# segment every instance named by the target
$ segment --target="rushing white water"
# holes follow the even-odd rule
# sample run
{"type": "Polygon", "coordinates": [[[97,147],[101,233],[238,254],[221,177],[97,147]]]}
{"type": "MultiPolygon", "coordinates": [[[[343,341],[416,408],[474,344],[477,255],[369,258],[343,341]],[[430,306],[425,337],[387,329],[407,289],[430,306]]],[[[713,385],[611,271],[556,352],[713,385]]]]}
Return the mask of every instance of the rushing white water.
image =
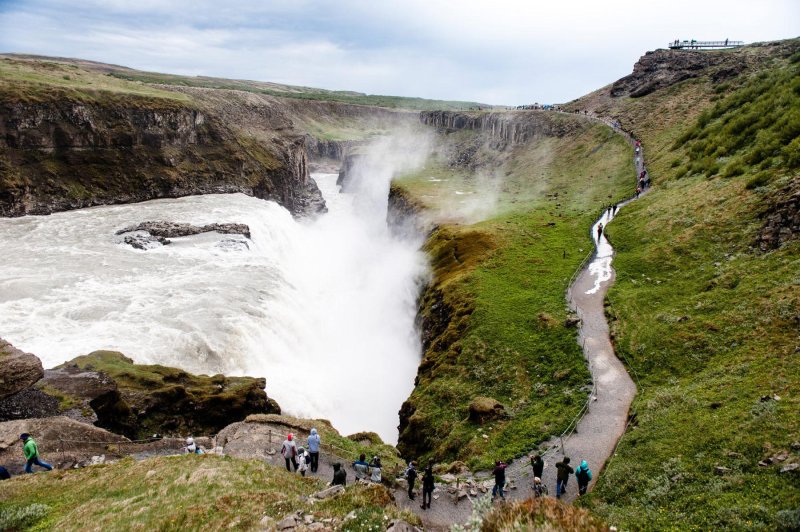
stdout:
{"type": "Polygon", "coordinates": [[[98,349],[120,350],[139,362],[177,366],[193,372],[266,376],[268,393],[290,414],[328,418],[344,433],[373,429],[388,441],[396,442],[399,407],[411,392],[421,350],[414,325],[416,299],[425,264],[416,242],[394,238],[385,225],[388,181],[379,183],[373,198],[338,193],[334,175],[314,175],[325,196],[330,212],[313,221],[297,222],[279,205],[241,195],[207,195],[81,210],[42,216],[0,220],[0,335],[22,349],[37,354],[47,367],[98,349]],[[173,244],[145,251],[134,250],[114,234],[117,229],[146,220],[164,220],[197,224],[232,222],[248,223],[253,236],[248,249],[241,245],[227,246],[219,242],[245,237],[213,233],[173,239],[173,244]]]}

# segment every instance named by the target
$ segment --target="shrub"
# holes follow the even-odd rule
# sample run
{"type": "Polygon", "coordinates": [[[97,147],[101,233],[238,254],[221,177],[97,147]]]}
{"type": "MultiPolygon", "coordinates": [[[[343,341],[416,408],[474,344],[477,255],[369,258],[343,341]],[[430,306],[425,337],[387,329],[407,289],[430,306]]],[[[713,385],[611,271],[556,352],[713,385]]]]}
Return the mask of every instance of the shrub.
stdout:
{"type": "Polygon", "coordinates": [[[767,185],[771,180],[772,176],[769,172],[765,171],[761,171],[754,176],[746,183],[745,188],[750,190],[767,185]]]}
{"type": "Polygon", "coordinates": [[[50,510],[49,506],[42,504],[32,504],[27,506],[6,508],[0,508],[0,530],[18,530],[27,529],[45,517],[50,510]]]}

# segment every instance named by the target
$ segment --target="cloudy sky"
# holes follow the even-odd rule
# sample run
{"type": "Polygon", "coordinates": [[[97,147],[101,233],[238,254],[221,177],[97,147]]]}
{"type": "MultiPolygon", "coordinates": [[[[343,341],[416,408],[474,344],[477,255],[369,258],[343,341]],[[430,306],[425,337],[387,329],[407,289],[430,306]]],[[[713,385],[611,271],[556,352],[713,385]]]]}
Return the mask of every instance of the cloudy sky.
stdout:
{"type": "Polygon", "coordinates": [[[250,79],[370,93],[478,101],[497,104],[565,102],[629,74],[635,61],[646,51],[665,46],[674,39],[766,41],[800,36],[800,0],[515,0],[336,0],[0,0],[0,51],[84,58],[158,72],[250,79]]]}

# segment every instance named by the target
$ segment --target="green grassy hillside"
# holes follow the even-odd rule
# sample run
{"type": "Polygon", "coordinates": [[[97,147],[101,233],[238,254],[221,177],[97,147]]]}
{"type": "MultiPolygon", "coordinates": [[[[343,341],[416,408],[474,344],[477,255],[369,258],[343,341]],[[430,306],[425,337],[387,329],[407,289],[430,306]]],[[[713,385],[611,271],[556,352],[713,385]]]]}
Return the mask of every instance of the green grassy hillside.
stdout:
{"type": "Polygon", "coordinates": [[[383,530],[388,519],[402,517],[411,522],[418,522],[412,514],[399,511],[392,502],[392,496],[382,485],[349,485],[344,494],[335,498],[312,502],[308,496],[325,488],[328,479],[304,478],[261,462],[209,455],[189,455],[148,459],[138,462],[128,458],[115,464],[17,477],[4,483],[0,495],[0,530],[30,529],[35,530],[185,530],[260,529],[259,523],[266,517],[279,521],[287,515],[300,511],[341,530],[383,530]],[[353,517],[344,519],[352,511],[353,517]]]}
{"type": "Polygon", "coordinates": [[[435,329],[421,364],[417,386],[400,414],[408,416],[406,427],[401,421],[400,449],[407,457],[422,452],[438,460],[462,460],[475,469],[487,467],[497,459],[508,459],[561,432],[585,402],[591,382],[574,329],[566,326],[565,292],[572,274],[591,249],[589,228],[604,207],[629,195],[634,178],[629,146],[609,128],[566,117],[557,117],[574,125],[572,132],[561,138],[541,138],[497,152],[486,145],[474,152],[477,133],[461,130],[444,140],[453,145],[422,170],[397,182],[440,225],[426,244],[434,271],[434,281],[423,302],[423,319],[435,329]],[[491,397],[504,405],[506,417],[482,424],[469,420],[469,404],[476,397],[491,397]],[[472,152],[472,169],[447,163],[472,152]]]}
{"type": "Polygon", "coordinates": [[[607,111],[619,117],[641,137],[656,186],[651,193],[623,211],[607,231],[616,251],[617,280],[608,297],[617,350],[637,378],[641,389],[633,407],[635,419],[587,503],[610,522],[632,529],[796,529],[800,524],[800,471],[781,472],[787,465],[800,463],[800,397],[800,367],[797,363],[800,296],[800,243],[787,226],[788,238],[775,249],[762,250],[757,242],[768,215],[800,189],[797,152],[800,130],[800,55],[796,52],[768,56],[759,67],[721,84],[704,75],[637,99],[623,97],[610,103],[607,111]]]}

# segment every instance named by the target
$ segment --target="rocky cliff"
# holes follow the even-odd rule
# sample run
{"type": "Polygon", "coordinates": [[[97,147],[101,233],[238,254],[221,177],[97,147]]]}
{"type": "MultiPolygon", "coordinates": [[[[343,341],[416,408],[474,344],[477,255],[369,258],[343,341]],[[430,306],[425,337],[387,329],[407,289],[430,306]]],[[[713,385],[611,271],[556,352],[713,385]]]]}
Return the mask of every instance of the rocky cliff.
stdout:
{"type": "Polygon", "coordinates": [[[240,192],[261,198],[275,200],[297,215],[319,208],[321,198],[312,181],[308,179],[305,140],[300,134],[275,137],[268,145],[239,134],[207,111],[167,100],[131,97],[85,103],[68,99],[28,102],[3,99],[0,105],[0,216],[42,214],[100,204],[125,203],[164,197],[175,197],[194,194],[240,192]]]}
{"type": "Polygon", "coordinates": [[[576,121],[552,112],[536,111],[525,113],[507,113],[501,112],[479,113],[472,113],[448,111],[432,111],[420,113],[420,121],[424,124],[445,131],[469,130],[481,132],[489,136],[497,142],[496,148],[501,148],[505,145],[513,145],[525,143],[537,137],[562,137],[575,130],[578,125],[576,121]]]}

